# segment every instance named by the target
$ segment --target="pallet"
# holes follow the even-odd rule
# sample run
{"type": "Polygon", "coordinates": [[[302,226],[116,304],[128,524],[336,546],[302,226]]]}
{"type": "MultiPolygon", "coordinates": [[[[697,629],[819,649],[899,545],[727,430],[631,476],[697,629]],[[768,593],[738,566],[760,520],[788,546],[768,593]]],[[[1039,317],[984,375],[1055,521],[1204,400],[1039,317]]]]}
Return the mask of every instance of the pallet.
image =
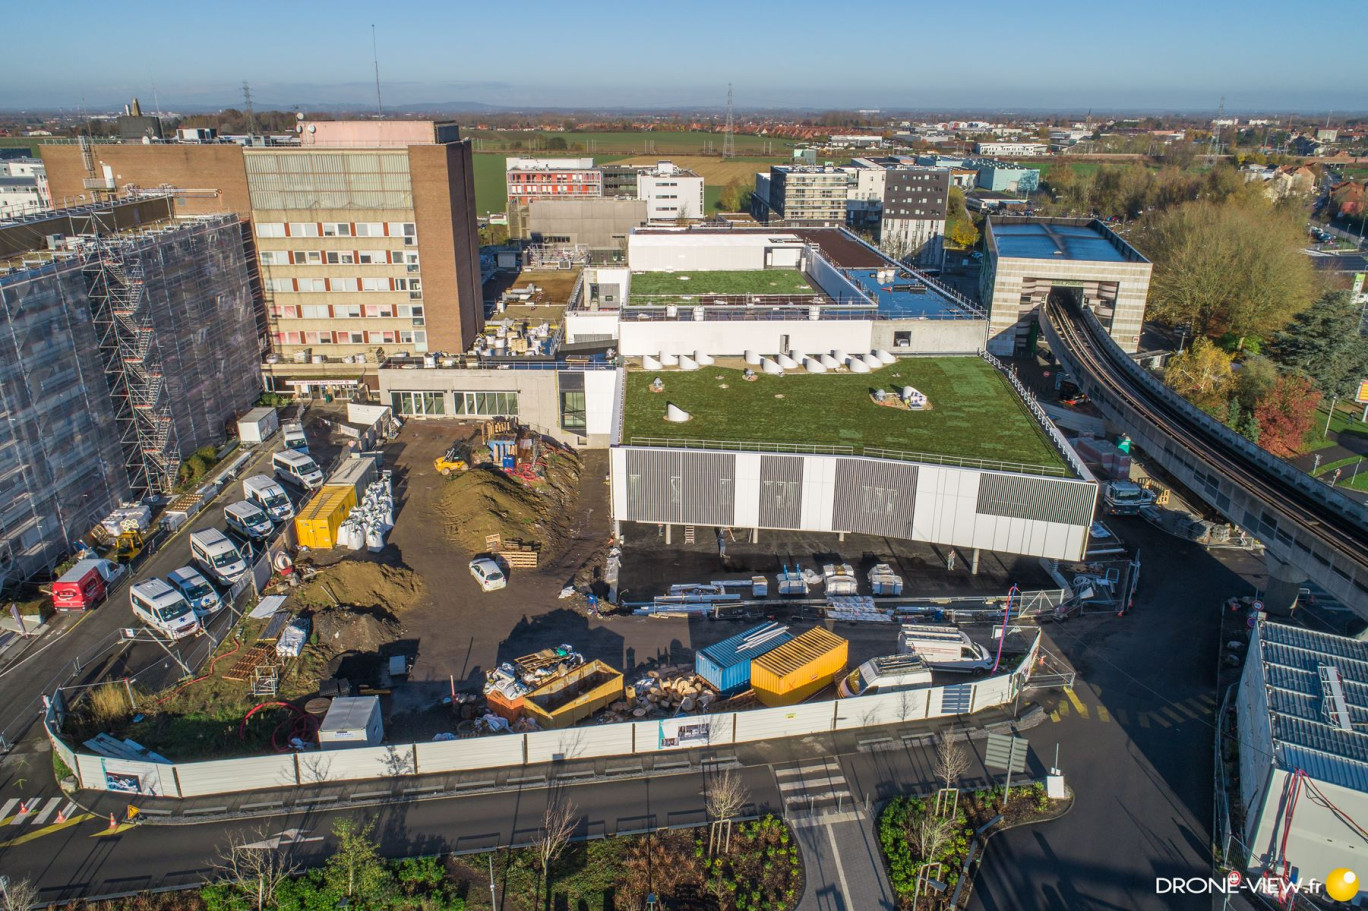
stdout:
{"type": "Polygon", "coordinates": [[[496,554],[511,568],[536,568],[538,564],[538,552],[530,549],[524,550],[500,551],[496,554]]]}
{"type": "Polygon", "coordinates": [[[253,645],[238,658],[224,675],[225,680],[245,681],[251,678],[256,668],[264,664],[274,663],[274,645],[253,645]]]}
{"type": "Polygon", "coordinates": [[[485,547],[487,551],[494,552],[499,551],[502,546],[501,534],[496,533],[485,536],[485,547]]]}

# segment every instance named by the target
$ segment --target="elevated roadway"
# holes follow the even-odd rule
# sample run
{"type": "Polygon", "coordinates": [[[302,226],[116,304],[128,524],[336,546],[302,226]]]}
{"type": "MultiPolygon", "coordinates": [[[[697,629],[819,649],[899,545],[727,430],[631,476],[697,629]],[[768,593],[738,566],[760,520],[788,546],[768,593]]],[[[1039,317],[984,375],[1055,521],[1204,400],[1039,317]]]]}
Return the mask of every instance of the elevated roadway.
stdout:
{"type": "Polygon", "coordinates": [[[1113,342],[1090,311],[1070,301],[1052,298],[1043,309],[1042,327],[1053,352],[1108,420],[1124,429],[1147,455],[1227,519],[1265,544],[1269,570],[1265,601],[1271,611],[1290,609],[1303,582],[1311,580],[1368,620],[1368,519],[1362,506],[1253,444],[1173,393],[1113,342]]]}

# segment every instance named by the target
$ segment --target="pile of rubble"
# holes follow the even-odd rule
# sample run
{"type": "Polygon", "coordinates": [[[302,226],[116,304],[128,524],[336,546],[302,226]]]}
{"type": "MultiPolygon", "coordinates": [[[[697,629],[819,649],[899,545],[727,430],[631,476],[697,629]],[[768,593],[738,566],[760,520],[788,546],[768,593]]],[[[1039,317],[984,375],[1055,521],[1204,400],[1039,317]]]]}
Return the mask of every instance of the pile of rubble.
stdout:
{"type": "Polygon", "coordinates": [[[720,698],[709,683],[687,666],[673,666],[650,671],[633,684],[625,688],[624,700],[611,704],[602,721],[614,721],[707,712],[720,698]]]}

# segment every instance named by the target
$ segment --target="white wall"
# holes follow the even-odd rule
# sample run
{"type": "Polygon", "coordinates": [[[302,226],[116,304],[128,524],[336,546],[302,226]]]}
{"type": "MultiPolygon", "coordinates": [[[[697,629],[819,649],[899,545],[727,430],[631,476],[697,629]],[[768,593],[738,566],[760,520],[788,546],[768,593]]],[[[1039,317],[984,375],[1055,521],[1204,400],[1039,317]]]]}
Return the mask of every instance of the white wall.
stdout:
{"type": "Polygon", "coordinates": [[[986,319],[931,319],[882,320],[875,322],[872,328],[871,344],[873,348],[886,350],[896,354],[974,354],[985,347],[988,323],[986,319]],[[905,346],[897,344],[902,332],[909,333],[908,342],[905,346]]]}
{"type": "Polygon", "coordinates": [[[605,336],[614,339],[619,338],[619,314],[617,310],[610,311],[566,311],[565,318],[566,343],[573,343],[583,340],[594,340],[605,336]]]}
{"type": "MultiPolygon", "coordinates": [[[[772,355],[788,349],[798,349],[808,353],[822,353],[838,348],[854,353],[871,351],[872,322],[835,320],[803,321],[696,321],[680,319],[653,321],[622,321],[619,332],[619,353],[628,356],[655,355],[660,353],[691,354],[698,349],[713,355],[740,355],[746,350],[772,355]],[[783,336],[788,336],[787,348],[781,348],[783,336]]],[[[692,315],[688,309],[680,308],[681,315],[692,315]]]]}
{"type": "Polygon", "coordinates": [[[783,232],[746,234],[687,234],[681,233],[632,234],[628,243],[628,262],[632,271],[660,271],[753,270],[766,268],[766,253],[768,249],[787,246],[802,249],[803,243],[795,238],[787,244],[774,244],[770,238],[784,236],[783,232]]]}
{"type": "Polygon", "coordinates": [[[611,433],[613,428],[617,386],[621,381],[622,369],[617,370],[606,370],[584,371],[586,401],[586,435],[590,437],[605,437],[611,433]]]}

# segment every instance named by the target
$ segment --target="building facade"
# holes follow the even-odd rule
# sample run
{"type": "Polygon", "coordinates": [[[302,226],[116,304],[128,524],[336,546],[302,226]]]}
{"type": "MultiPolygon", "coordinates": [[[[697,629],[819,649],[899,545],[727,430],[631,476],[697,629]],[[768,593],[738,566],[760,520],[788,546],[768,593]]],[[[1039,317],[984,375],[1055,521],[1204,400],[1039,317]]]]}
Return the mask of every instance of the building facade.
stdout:
{"type": "Polygon", "coordinates": [[[509,204],[525,204],[535,199],[552,198],[577,198],[603,196],[603,173],[594,167],[593,158],[530,158],[508,157],[506,161],[506,185],[509,204]]]}
{"type": "Polygon", "coordinates": [[[26,158],[0,159],[0,219],[42,212],[53,207],[44,165],[40,159],[26,158]]]}
{"type": "Polygon", "coordinates": [[[944,239],[951,174],[947,169],[898,168],[888,171],[880,224],[880,246],[900,261],[911,260],[921,266],[940,266],[944,255],[944,239]]]}
{"type": "Polygon", "coordinates": [[[844,225],[846,220],[846,203],[849,175],[840,168],[824,166],[813,167],[790,165],[776,165],[771,167],[767,181],[757,180],[752,212],[759,221],[781,220],[792,225],[844,225]],[[762,190],[767,184],[767,194],[762,200],[762,190]]]}
{"type": "Polygon", "coordinates": [[[606,197],[636,199],[638,194],[637,179],[638,173],[642,170],[641,166],[621,164],[605,164],[598,167],[602,177],[602,195],[606,197]]]}
{"type": "Polygon", "coordinates": [[[1048,144],[1036,142],[980,142],[975,144],[975,153],[983,156],[1028,157],[1043,156],[1049,153],[1048,144]]]}
{"type": "Polygon", "coordinates": [[[705,217],[704,200],[704,179],[694,172],[676,167],[671,161],[660,161],[654,169],[639,171],[637,178],[637,198],[645,202],[648,223],[666,223],[681,220],[696,220],[705,217]]]}

